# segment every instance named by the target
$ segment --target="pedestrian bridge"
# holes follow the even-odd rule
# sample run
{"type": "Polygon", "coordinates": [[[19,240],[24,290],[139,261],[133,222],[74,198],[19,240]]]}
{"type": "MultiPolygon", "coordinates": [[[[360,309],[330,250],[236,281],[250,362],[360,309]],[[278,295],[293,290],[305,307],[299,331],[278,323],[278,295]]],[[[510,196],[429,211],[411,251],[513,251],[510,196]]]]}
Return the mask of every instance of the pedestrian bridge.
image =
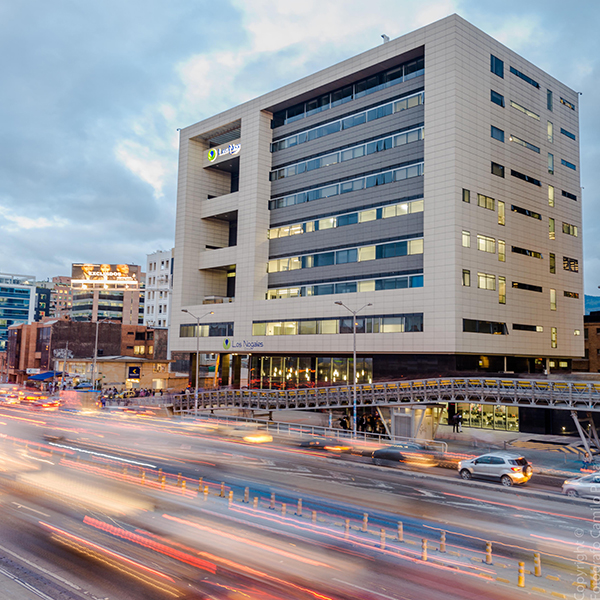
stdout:
{"type": "MultiPolygon", "coordinates": [[[[600,382],[555,381],[550,380],[494,378],[440,378],[359,385],[356,387],[356,407],[400,407],[407,404],[414,406],[419,404],[457,402],[477,403],[482,404],[592,412],[600,412],[600,382]]],[[[335,386],[333,387],[286,390],[231,390],[227,389],[199,392],[197,407],[193,394],[173,396],[173,409],[175,413],[190,413],[196,410],[240,409],[255,410],[300,410],[345,408],[354,406],[354,388],[350,386],[335,386]]]]}

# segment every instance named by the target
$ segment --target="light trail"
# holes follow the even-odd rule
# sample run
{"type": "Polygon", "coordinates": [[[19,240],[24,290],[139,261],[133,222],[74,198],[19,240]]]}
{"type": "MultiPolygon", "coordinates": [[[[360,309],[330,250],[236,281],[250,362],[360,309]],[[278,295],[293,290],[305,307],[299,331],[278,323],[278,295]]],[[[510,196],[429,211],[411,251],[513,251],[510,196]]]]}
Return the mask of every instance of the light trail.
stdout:
{"type": "Polygon", "coordinates": [[[50,445],[58,448],[71,450],[75,452],[79,452],[92,455],[97,456],[111,460],[122,462],[138,466],[144,466],[149,468],[156,469],[157,466],[149,463],[145,463],[108,455],[87,450],[51,442],[50,445]]]}

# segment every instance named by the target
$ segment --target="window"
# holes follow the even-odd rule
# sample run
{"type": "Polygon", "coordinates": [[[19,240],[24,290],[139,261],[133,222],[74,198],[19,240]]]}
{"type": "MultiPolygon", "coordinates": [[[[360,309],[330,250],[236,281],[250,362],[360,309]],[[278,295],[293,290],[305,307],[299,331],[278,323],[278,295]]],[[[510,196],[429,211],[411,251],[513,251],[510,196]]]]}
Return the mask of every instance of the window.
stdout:
{"type": "Polygon", "coordinates": [[[556,274],[556,257],[554,253],[550,253],[549,256],[549,269],[551,274],[556,274]]]}
{"type": "Polygon", "coordinates": [[[549,239],[554,240],[555,238],[555,219],[553,218],[549,218],[549,239]]]}
{"type": "Polygon", "coordinates": [[[567,223],[563,222],[562,225],[562,229],[564,234],[570,235],[574,237],[578,237],[578,230],[577,226],[567,223]]]}
{"type": "Polygon", "coordinates": [[[551,330],[551,347],[553,348],[557,348],[557,329],[556,327],[552,327],[551,330]]]}
{"type": "Polygon", "coordinates": [[[477,235],[477,246],[478,250],[486,252],[495,254],[496,248],[495,239],[491,237],[481,235],[477,235]]]}
{"type": "Polygon", "coordinates": [[[510,139],[510,141],[518,144],[537,153],[540,153],[540,148],[516,136],[511,134],[510,139]]]}
{"type": "Polygon", "coordinates": [[[550,111],[554,110],[553,109],[553,94],[551,90],[547,89],[547,109],[550,111]]]}
{"type": "Polygon", "coordinates": [[[506,245],[504,240],[498,240],[498,260],[502,262],[506,262],[506,245]]]}
{"type": "Polygon", "coordinates": [[[491,90],[491,102],[492,102],[504,108],[505,104],[504,96],[493,90],[491,90]]]}
{"type": "Polygon", "coordinates": [[[562,190],[562,196],[566,197],[572,200],[577,201],[577,196],[573,194],[566,191],[562,190]]]}
{"type": "Polygon", "coordinates": [[[573,170],[577,170],[576,165],[563,159],[561,159],[561,164],[573,170]]]}
{"type": "Polygon", "coordinates": [[[542,218],[540,214],[530,210],[515,205],[511,205],[511,211],[514,212],[528,216],[536,219],[541,220],[542,218]]]}
{"type": "Polygon", "coordinates": [[[547,134],[548,140],[551,144],[554,140],[553,135],[553,123],[549,121],[547,123],[547,134]]]}
{"type": "Polygon", "coordinates": [[[562,128],[561,127],[560,132],[561,134],[575,141],[576,141],[576,135],[562,128]]]}
{"type": "Polygon", "coordinates": [[[511,66],[510,68],[510,72],[515,75],[522,79],[531,85],[539,89],[539,84],[534,80],[528,76],[511,66]]]}
{"type": "Polygon", "coordinates": [[[554,187],[550,185],[548,187],[548,200],[549,206],[553,207],[555,206],[555,202],[554,187]]]}
{"type": "Polygon", "coordinates": [[[494,126],[491,126],[491,137],[501,142],[504,142],[504,131],[494,126]]]}
{"type": "Polygon", "coordinates": [[[495,201],[493,198],[480,194],[478,194],[478,206],[491,210],[495,210],[495,201]]]}
{"type": "Polygon", "coordinates": [[[513,330],[527,331],[534,332],[543,332],[543,327],[541,326],[530,325],[524,324],[520,324],[514,323],[512,327],[513,330]]]}
{"type": "Polygon", "coordinates": [[[554,155],[550,153],[548,153],[548,171],[550,174],[554,174],[554,155]]]}
{"type": "Polygon", "coordinates": [[[504,178],[504,166],[501,165],[493,162],[491,164],[491,173],[497,176],[504,178]]]}
{"type": "Polygon", "coordinates": [[[579,299],[579,293],[567,291],[564,291],[564,296],[568,298],[579,299]]]}
{"type": "Polygon", "coordinates": [[[513,281],[511,286],[515,289],[521,289],[529,291],[538,292],[540,293],[543,292],[543,288],[540,286],[524,283],[519,282],[515,282],[513,281]]]}
{"type": "Polygon", "coordinates": [[[506,278],[503,276],[499,276],[498,279],[498,283],[499,303],[502,304],[506,304],[506,278]]]}
{"type": "Polygon", "coordinates": [[[578,260],[576,259],[563,256],[563,269],[568,271],[575,272],[579,272],[578,264],[578,260]]]}
{"type": "Polygon", "coordinates": [[[541,182],[531,176],[529,176],[514,170],[511,170],[511,176],[521,179],[525,181],[541,187],[541,182]]]}
{"type": "Polygon", "coordinates": [[[463,269],[462,272],[462,285],[466,287],[470,287],[470,270],[467,270],[463,269]]]}
{"type": "Polygon", "coordinates": [[[462,246],[465,247],[469,248],[471,244],[470,243],[470,232],[462,230],[462,246]]]}
{"type": "Polygon", "coordinates": [[[462,198],[463,202],[470,203],[470,190],[464,189],[462,191],[462,198]]]}
{"type": "Polygon", "coordinates": [[[560,103],[565,106],[569,108],[574,111],[575,109],[575,105],[561,97],[560,98],[560,103]]]}
{"type": "Polygon", "coordinates": [[[505,323],[476,320],[470,319],[463,319],[463,332],[476,333],[499,335],[508,335],[508,331],[505,323]]]}
{"type": "Polygon", "coordinates": [[[482,273],[478,273],[478,288],[483,289],[495,291],[496,289],[496,282],[495,275],[491,274],[482,273]]]}
{"type": "Polygon", "coordinates": [[[505,203],[502,201],[498,201],[498,224],[501,225],[505,225],[505,203]]]}
{"type": "Polygon", "coordinates": [[[521,112],[534,119],[539,121],[540,120],[540,116],[536,113],[524,107],[516,102],[512,100],[510,102],[511,107],[512,107],[521,112]]]}
{"type": "Polygon", "coordinates": [[[145,354],[145,346],[143,345],[137,345],[135,346],[134,347],[134,355],[140,355],[145,354]]]}
{"type": "Polygon", "coordinates": [[[503,61],[491,54],[491,72],[498,76],[502,78],[504,77],[504,65],[503,61]]]}
{"type": "Polygon", "coordinates": [[[536,251],[531,250],[522,248],[521,247],[511,246],[511,251],[514,253],[522,254],[528,256],[536,258],[541,259],[543,258],[542,254],[536,251]]]}

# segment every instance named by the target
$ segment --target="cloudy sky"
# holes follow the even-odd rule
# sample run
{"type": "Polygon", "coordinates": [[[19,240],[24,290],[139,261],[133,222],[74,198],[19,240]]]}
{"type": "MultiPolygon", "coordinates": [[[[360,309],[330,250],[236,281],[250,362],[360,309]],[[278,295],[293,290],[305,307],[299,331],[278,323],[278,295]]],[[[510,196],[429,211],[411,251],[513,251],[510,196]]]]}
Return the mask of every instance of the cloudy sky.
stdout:
{"type": "Polygon", "coordinates": [[[600,45],[597,28],[600,18],[600,3],[593,0],[505,0],[501,3],[484,0],[301,0],[53,0],[0,0],[0,271],[35,275],[39,279],[70,274],[71,262],[127,262],[145,265],[145,254],[173,246],[175,215],[178,129],[380,44],[382,32],[393,38],[455,12],[582,94],[580,108],[586,293],[597,294],[600,283],[600,170],[597,166],[600,158],[600,45]]]}

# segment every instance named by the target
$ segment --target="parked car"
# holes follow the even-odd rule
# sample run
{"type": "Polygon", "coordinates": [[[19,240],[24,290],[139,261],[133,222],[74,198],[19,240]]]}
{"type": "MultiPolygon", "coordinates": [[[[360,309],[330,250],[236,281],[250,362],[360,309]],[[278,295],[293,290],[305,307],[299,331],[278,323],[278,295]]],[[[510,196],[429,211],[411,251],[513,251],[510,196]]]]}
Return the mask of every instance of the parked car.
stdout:
{"type": "Polygon", "coordinates": [[[507,452],[497,452],[483,455],[473,459],[460,461],[458,465],[458,471],[462,479],[469,480],[472,478],[477,478],[500,481],[503,485],[508,487],[514,484],[522,484],[528,482],[532,475],[532,468],[529,462],[521,455],[507,452]]]}
{"type": "Polygon", "coordinates": [[[600,474],[597,473],[563,481],[562,493],[572,497],[596,497],[600,496],[600,474]]]}

